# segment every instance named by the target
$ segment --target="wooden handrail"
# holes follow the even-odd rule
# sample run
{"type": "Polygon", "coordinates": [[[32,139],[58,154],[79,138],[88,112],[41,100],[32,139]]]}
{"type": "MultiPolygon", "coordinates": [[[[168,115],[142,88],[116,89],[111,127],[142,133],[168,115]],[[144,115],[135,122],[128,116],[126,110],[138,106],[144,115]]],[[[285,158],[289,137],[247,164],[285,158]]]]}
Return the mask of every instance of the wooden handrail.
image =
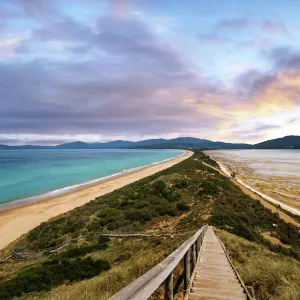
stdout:
{"type": "MultiPolygon", "coordinates": [[[[170,255],[150,270],[110,298],[108,300],[140,300],[147,299],[159,288],[161,284],[165,282],[165,299],[169,300],[173,300],[173,271],[182,259],[184,258],[185,266],[185,282],[184,284],[185,288],[188,286],[190,279],[191,272],[193,272],[190,267],[191,261],[191,251],[197,259],[202,245],[203,237],[207,229],[207,225],[205,225],[192,237],[186,241],[170,255]]],[[[195,257],[192,258],[194,266],[195,264],[195,257]]]]}

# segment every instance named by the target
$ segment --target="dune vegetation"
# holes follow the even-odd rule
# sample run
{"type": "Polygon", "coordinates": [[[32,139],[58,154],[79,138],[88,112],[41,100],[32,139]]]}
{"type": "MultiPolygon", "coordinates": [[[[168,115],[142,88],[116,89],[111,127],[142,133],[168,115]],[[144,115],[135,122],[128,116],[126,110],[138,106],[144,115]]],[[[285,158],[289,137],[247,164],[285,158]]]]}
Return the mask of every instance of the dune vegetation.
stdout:
{"type": "MultiPolygon", "coordinates": [[[[55,246],[72,239],[70,245],[55,254],[47,253],[37,260],[14,262],[0,265],[0,299],[10,299],[15,296],[25,299],[74,299],[76,294],[76,299],[106,299],[139,276],[168,255],[205,223],[209,223],[229,234],[223,238],[236,237],[237,241],[233,245],[247,243],[255,248],[264,250],[261,255],[270,253],[278,263],[282,262],[282,267],[291,264],[298,266],[300,258],[300,239],[299,228],[280,219],[278,214],[273,213],[259,202],[245,194],[227,178],[203,163],[218,166],[215,162],[199,151],[190,158],[170,168],[96,199],[80,207],[40,225],[1,251],[0,255],[4,257],[16,246],[37,250],[55,246]],[[110,232],[175,232],[180,235],[174,237],[128,238],[113,238],[104,240],[100,234],[110,232]],[[47,274],[45,281],[28,289],[24,282],[31,282],[40,274],[47,274]],[[51,280],[52,265],[62,270],[59,280],[51,280]],[[275,244],[263,236],[266,231],[280,243],[275,244]],[[78,263],[84,266],[81,273],[75,265],[78,263]],[[73,268],[75,273],[71,276],[69,270],[73,268]],[[14,295],[8,291],[13,286],[14,295]]],[[[284,279],[279,290],[272,287],[273,283],[271,277],[281,276],[274,273],[280,271],[280,268],[272,268],[259,281],[255,281],[255,272],[241,273],[244,280],[254,285],[258,299],[300,299],[300,293],[295,286],[295,278],[299,277],[299,269],[290,267],[291,275],[287,277],[282,269],[284,279]],[[291,298],[280,298],[280,290],[291,298]],[[293,298],[296,294],[299,298],[293,298]]],[[[179,265],[175,280],[176,291],[180,293],[182,286],[182,278],[179,265]]],[[[255,263],[259,250],[250,253],[248,260],[260,272],[255,263]]],[[[234,252],[235,257],[242,257],[244,249],[240,245],[234,252]]],[[[235,263],[242,263],[236,259],[235,263]]]]}
{"type": "Polygon", "coordinates": [[[299,278],[300,280],[300,262],[280,254],[272,252],[267,249],[263,246],[236,236],[225,231],[218,230],[217,234],[224,244],[234,264],[246,285],[253,286],[256,292],[256,297],[259,299],[271,299],[275,300],[280,299],[286,299],[295,300],[299,299],[300,291],[299,278]]]}

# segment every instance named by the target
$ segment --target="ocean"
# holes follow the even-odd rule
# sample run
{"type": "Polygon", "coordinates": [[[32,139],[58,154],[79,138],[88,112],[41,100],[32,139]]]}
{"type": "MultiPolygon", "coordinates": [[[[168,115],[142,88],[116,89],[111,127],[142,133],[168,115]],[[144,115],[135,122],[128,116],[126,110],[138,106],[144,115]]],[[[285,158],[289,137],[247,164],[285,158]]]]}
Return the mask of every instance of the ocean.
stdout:
{"type": "Polygon", "coordinates": [[[231,172],[235,172],[236,176],[252,188],[260,192],[281,203],[295,213],[300,212],[300,150],[292,149],[268,150],[252,149],[254,150],[227,150],[207,151],[206,153],[221,163],[231,172]]]}
{"type": "Polygon", "coordinates": [[[182,155],[185,152],[181,150],[70,150],[57,149],[53,150],[0,150],[0,209],[7,204],[14,204],[12,202],[20,199],[29,200],[31,199],[36,200],[53,195],[62,193],[64,191],[77,188],[82,185],[137,168],[147,165],[159,162],[182,155]]]}

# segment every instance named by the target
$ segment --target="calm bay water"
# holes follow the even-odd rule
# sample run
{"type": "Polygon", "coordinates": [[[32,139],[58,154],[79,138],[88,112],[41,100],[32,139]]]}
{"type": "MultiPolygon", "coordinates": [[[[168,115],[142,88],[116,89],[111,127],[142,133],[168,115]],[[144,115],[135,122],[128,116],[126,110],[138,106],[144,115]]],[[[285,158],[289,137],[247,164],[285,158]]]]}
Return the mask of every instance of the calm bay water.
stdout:
{"type": "Polygon", "coordinates": [[[139,167],[161,161],[181,155],[184,152],[180,150],[9,150],[0,150],[0,203],[10,202],[15,200],[34,196],[46,193],[52,191],[79,184],[134,168],[139,167]]]}

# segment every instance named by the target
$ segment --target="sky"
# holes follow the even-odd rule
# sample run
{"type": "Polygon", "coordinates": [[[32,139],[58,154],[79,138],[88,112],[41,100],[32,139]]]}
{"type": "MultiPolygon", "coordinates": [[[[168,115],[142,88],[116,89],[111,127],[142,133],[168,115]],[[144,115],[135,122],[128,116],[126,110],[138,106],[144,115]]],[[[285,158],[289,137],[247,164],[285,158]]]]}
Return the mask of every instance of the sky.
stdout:
{"type": "Polygon", "coordinates": [[[132,141],[158,137],[171,138],[190,136],[218,141],[254,143],[283,136],[300,134],[300,33],[299,0],[187,0],[0,0],[0,143],[9,145],[34,144],[50,145],[79,140],[89,142],[96,142],[123,139],[132,141]]]}

